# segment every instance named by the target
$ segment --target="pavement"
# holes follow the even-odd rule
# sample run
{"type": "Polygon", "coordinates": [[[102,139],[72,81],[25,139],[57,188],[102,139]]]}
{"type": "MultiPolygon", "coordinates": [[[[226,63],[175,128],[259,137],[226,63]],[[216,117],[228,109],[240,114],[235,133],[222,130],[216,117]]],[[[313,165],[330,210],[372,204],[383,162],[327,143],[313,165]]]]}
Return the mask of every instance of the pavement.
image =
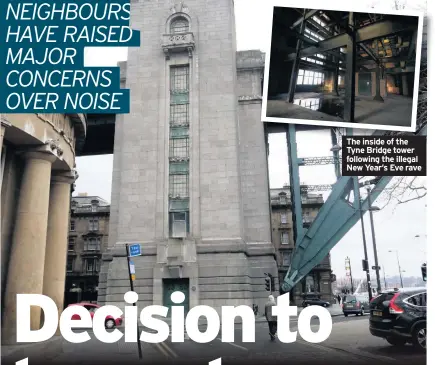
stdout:
{"type": "MultiPolygon", "coordinates": [[[[2,364],[11,364],[28,357],[29,365],[44,364],[75,364],[88,365],[106,364],[137,364],[150,363],[154,365],[175,364],[206,365],[220,357],[222,365],[243,364],[290,364],[294,365],[303,364],[318,365],[322,364],[347,365],[378,365],[391,364],[400,365],[404,364],[421,365],[426,364],[426,356],[417,352],[410,346],[399,348],[393,347],[383,340],[372,336],[368,328],[368,316],[333,316],[333,327],[330,337],[324,342],[315,344],[304,341],[299,335],[296,342],[287,344],[279,341],[270,342],[267,323],[257,321],[255,329],[255,343],[246,343],[242,341],[241,325],[236,325],[234,343],[223,343],[219,336],[209,343],[199,344],[187,339],[183,342],[173,343],[170,338],[164,343],[159,344],[141,343],[142,359],[138,357],[138,343],[125,343],[123,337],[118,343],[108,344],[99,342],[90,331],[91,340],[81,344],[71,344],[59,336],[45,342],[28,346],[20,345],[14,350],[2,346],[2,364]]],[[[297,331],[297,318],[292,318],[289,325],[292,331],[297,331]]],[[[319,328],[318,320],[313,318],[310,326],[315,333],[319,328]]]]}

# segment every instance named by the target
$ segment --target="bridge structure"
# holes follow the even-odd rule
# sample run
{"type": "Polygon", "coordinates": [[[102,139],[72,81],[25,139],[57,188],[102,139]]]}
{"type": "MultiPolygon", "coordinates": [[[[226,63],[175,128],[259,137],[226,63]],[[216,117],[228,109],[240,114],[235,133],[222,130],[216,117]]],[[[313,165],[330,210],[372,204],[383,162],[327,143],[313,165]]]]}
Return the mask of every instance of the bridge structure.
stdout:
{"type": "MultiPolygon", "coordinates": [[[[339,140],[337,136],[337,129],[328,127],[281,123],[265,123],[265,138],[271,133],[286,133],[287,138],[288,160],[293,218],[295,247],[291,263],[281,288],[283,292],[288,292],[325,258],[331,250],[360,219],[368,210],[369,206],[367,199],[361,200],[360,189],[368,185],[372,186],[372,200],[374,201],[386,188],[392,177],[350,177],[341,175],[341,162],[339,140]],[[296,138],[297,132],[324,129],[331,129],[331,149],[333,156],[310,157],[306,158],[298,156],[296,138]],[[301,185],[299,175],[300,166],[311,166],[333,164],[337,180],[334,184],[312,185],[301,185]],[[303,227],[301,191],[330,191],[329,195],[309,229],[303,227]]],[[[116,115],[108,114],[87,115],[88,132],[85,144],[77,157],[108,154],[113,154],[116,115]]],[[[426,135],[427,128],[425,124],[415,133],[407,134],[426,135]]],[[[371,131],[363,131],[373,135],[382,135],[389,132],[375,130],[371,131]]],[[[341,129],[343,135],[352,135],[355,131],[351,129],[341,129]]]]}

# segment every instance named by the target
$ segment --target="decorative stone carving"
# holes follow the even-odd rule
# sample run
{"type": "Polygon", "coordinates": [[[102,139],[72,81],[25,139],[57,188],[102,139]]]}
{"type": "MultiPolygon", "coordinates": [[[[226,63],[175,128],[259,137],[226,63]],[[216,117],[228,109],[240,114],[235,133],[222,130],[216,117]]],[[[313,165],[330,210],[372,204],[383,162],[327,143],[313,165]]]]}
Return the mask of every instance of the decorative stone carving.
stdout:
{"type": "Polygon", "coordinates": [[[170,157],[169,160],[171,162],[182,162],[189,161],[189,157],[170,157]]]}
{"type": "Polygon", "coordinates": [[[181,1],[179,2],[174,4],[170,9],[171,13],[173,14],[179,12],[188,13],[189,11],[188,7],[187,6],[184,2],[185,1],[181,1]]]}
{"type": "Polygon", "coordinates": [[[241,95],[243,96],[239,96],[238,100],[241,101],[247,101],[258,100],[262,100],[262,96],[258,95],[241,95]]]}
{"type": "Polygon", "coordinates": [[[182,1],[181,4],[181,12],[188,13],[189,11],[188,7],[186,7],[188,6],[184,4],[184,1],[182,1]]]}
{"type": "Polygon", "coordinates": [[[194,37],[192,32],[186,32],[188,33],[170,34],[164,34],[162,41],[162,48],[165,55],[167,59],[169,58],[171,53],[184,52],[188,52],[190,58],[192,54],[195,47],[195,42],[194,37]]]}

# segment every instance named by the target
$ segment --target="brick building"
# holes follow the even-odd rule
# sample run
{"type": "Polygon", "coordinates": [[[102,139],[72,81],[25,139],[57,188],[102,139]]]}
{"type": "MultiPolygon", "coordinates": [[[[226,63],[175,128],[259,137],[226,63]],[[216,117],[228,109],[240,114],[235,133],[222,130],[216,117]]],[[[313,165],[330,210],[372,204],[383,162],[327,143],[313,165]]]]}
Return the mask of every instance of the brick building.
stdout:
{"type": "Polygon", "coordinates": [[[96,196],[88,196],[85,194],[80,194],[72,198],[71,203],[70,228],[68,238],[68,255],[66,269],[65,298],[65,305],[82,301],[96,302],[98,298],[98,281],[102,254],[107,249],[110,211],[110,206],[108,202],[101,198],[96,196]]]}

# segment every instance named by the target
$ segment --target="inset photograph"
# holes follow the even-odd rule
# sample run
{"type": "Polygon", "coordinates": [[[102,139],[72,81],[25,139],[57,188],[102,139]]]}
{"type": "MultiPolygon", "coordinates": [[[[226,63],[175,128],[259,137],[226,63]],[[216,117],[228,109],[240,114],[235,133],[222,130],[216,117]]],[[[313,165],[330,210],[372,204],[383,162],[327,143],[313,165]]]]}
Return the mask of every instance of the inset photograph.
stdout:
{"type": "Polygon", "coordinates": [[[290,123],[404,131],[415,131],[420,67],[423,20],[423,13],[405,14],[401,11],[396,14],[380,14],[359,12],[293,8],[274,6],[270,48],[266,56],[266,65],[263,95],[262,120],[266,122],[290,123]]]}

